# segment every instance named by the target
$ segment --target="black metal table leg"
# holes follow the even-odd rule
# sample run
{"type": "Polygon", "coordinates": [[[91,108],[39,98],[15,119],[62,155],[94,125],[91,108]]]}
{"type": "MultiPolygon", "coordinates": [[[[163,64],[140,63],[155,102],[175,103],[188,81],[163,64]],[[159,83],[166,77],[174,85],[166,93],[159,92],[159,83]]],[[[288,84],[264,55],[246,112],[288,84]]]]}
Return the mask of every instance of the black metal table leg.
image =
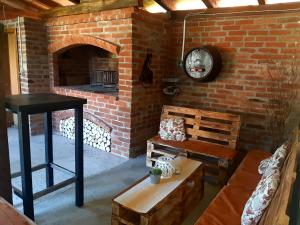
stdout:
{"type": "Polygon", "coordinates": [[[54,182],[53,169],[51,166],[51,163],[53,163],[53,140],[52,121],[52,112],[47,112],[45,113],[44,114],[44,123],[45,143],[45,161],[47,165],[46,170],[46,183],[47,187],[49,187],[53,186],[54,182]]]}
{"type": "Polygon", "coordinates": [[[75,164],[76,184],[76,206],[82,206],[84,201],[84,197],[83,172],[83,108],[82,106],[80,107],[76,107],[75,110],[75,164]]]}
{"type": "Polygon", "coordinates": [[[30,218],[30,219],[34,220],[33,194],[32,187],[32,180],[31,163],[30,142],[29,129],[28,114],[26,114],[19,112],[18,115],[18,120],[19,142],[20,151],[21,173],[22,182],[23,204],[23,208],[24,214],[30,218]]]}

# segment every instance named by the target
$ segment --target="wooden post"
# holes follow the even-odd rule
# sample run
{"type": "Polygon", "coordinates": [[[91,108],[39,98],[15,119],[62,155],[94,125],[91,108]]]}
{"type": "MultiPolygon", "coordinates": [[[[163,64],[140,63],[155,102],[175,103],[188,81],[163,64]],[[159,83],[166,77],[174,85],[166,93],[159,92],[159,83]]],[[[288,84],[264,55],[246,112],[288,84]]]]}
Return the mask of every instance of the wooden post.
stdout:
{"type": "MultiPolygon", "coordinates": [[[[4,198],[9,202],[12,203],[12,197],[10,171],[9,153],[8,149],[7,130],[6,114],[4,106],[4,96],[5,92],[4,79],[3,69],[4,65],[3,66],[3,61],[4,60],[0,60],[0,172],[1,170],[0,177],[0,196],[4,198]]],[[[3,55],[4,51],[3,49],[4,45],[4,28],[3,24],[0,24],[0,50],[1,58],[3,59],[3,55]]]]}

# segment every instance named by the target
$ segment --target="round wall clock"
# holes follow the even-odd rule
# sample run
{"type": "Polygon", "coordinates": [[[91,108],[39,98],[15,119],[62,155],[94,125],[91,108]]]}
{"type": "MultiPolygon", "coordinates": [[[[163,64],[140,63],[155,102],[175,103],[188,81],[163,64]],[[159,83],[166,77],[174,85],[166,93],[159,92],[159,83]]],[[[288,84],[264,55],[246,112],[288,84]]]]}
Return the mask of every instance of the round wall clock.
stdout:
{"type": "Polygon", "coordinates": [[[201,82],[209,81],[213,80],[220,72],[222,67],[222,59],[220,54],[217,48],[212,46],[205,46],[197,48],[196,48],[187,53],[183,62],[183,65],[185,73],[190,77],[198,81],[203,81],[201,82]]]}

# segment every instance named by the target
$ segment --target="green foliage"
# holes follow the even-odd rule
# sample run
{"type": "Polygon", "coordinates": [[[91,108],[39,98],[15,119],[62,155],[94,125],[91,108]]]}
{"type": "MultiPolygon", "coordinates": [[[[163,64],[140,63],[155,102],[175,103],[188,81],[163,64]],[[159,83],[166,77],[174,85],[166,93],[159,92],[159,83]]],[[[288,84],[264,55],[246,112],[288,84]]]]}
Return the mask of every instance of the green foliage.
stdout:
{"type": "Polygon", "coordinates": [[[156,176],[160,176],[162,174],[162,170],[158,168],[153,168],[152,170],[151,168],[150,174],[156,176]]]}

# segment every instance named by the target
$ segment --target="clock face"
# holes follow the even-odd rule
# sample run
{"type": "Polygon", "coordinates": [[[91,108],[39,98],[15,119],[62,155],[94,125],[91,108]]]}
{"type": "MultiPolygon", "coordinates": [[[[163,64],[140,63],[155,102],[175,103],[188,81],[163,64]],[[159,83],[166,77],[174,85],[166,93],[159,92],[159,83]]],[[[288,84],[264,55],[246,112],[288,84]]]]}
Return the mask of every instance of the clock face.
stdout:
{"type": "Polygon", "coordinates": [[[185,57],[183,64],[184,70],[187,75],[195,80],[203,82],[211,81],[212,80],[220,73],[222,65],[222,59],[220,54],[217,48],[216,47],[207,45],[208,46],[203,46],[198,48],[192,49],[185,57]]]}
{"type": "Polygon", "coordinates": [[[204,78],[209,74],[212,69],[213,65],[213,60],[210,54],[206,50],[202,49],[195,49],[189,53],[186,58],[185,65],[186,72],[193,78],[199,79],[204,78]]]}

